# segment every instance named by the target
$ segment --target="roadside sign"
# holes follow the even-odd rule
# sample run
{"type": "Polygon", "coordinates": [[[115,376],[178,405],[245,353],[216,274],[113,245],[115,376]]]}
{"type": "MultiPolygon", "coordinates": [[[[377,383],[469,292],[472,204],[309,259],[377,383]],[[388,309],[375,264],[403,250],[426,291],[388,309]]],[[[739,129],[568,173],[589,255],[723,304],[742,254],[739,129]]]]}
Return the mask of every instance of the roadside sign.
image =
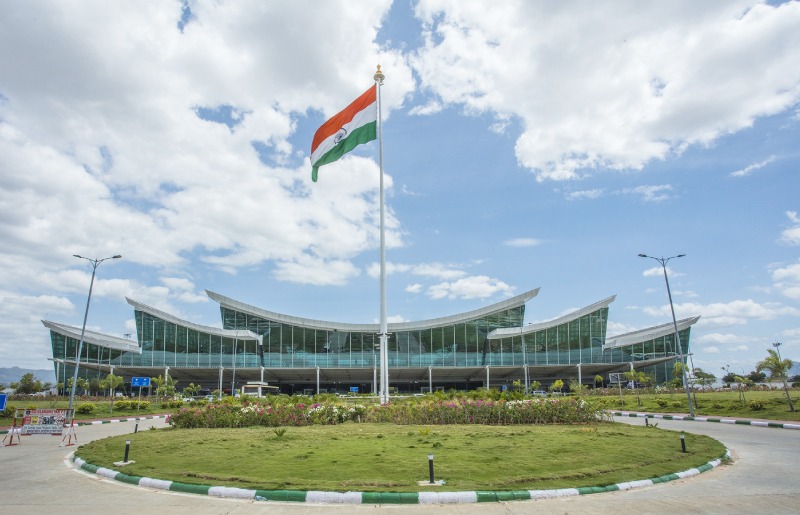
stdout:
{"type": "Polygon", "coordinates": [[[0,411],[4,411],[6,407],[7,398],[7,394],[0,394],[0,411]]]}
{"type": "Polygon", "coordinates": [[[359,391],[359,387],[357,386],[351,386],[350,388],[350,392],[353,393],[358,393],[359,391]]]}
{"type": "Polygon", "coordinates": [[[134,387],[150,387],[150,378],[148,377],[132,377],[131,382],[131,386],[134,387]]]}

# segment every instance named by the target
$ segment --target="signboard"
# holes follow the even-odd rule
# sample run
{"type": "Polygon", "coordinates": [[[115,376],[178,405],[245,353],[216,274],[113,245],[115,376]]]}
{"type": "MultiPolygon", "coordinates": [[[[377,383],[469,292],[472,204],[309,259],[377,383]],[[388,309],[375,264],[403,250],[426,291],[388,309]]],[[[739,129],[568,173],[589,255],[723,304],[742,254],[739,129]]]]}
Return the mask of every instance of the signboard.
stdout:
{"type": "Polygon", "coordinates": [[[21,434],[25,435],[42,434],[61,435],[63,430],[67,410],[61,409],[34,409],[32,410],[25,410],[23,416],[23,424],[21,434]]]}
{"type": "Polygon", "coordinates": [[[131,382],[131,386],[134,387],[141,387],[139,388],[146,387],[150,387],[150,378],[148,377],[132,377],[131,382]]]}
{"type": "Polygon", "coordinates": [[[357,386],[351,386],[349,389],[351,393],[358,393],[359,391],[359,387],[357,386]]]}
{"type": "Polygon", "coordinates": [[[0,411],[4,411],[6,409],[7,395],[8,394],[0,394],[0,411]]]}

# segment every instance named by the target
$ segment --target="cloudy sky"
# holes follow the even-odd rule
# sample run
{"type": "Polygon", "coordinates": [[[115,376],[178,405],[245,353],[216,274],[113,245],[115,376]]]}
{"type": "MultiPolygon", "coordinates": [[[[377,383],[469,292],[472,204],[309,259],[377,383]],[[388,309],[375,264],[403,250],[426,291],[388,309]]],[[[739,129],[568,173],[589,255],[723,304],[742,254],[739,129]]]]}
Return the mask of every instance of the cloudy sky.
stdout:
{"type": "Polygon", "coordinates": [[[311,183],[309,153],[315,128],[369,87],[377,64],[383,68],[384,167],[387,187],[387,304],[390,321],[429,319],[475,309],[540,286],[540,295],[527,303],[526,322],[544,321],[613,295],[608,333],[617,334],[671,321],[665,286],[659,263],[636,255],[687,256],[668,263],[677,317],[702,316],[692,332],[693,364],[720,375],[722,366],[747,373],[777,340],[785,357],[800,357],[800,2],[713,1],[617,2],[303,1],[54,1],[0,2],[0,353],[0,365],[49,369],[50,343],[41,319],[81,326],[92,267],[72,254],[101,258],[121,253],[124,257],[98,266],[88,326],[117,336],[136,333],[126,296],[200,324],[219,326],[219,305],[206,298],[206,289],[270,310],[315,319],[365,323],[379,320],[378,145],[373,142],[321,170],[319,182],[311,183]]]}

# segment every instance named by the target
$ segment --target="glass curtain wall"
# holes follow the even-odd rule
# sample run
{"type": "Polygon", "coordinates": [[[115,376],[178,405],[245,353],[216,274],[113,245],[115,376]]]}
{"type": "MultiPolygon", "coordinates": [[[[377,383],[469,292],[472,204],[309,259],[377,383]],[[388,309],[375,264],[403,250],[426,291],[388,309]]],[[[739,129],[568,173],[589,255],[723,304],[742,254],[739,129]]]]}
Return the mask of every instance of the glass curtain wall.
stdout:
{"type": "Polygon", "coordinates": [[[606,357],[601,349],[606,336],[608,308],[604,307],[584,316],[562,324],[525,334],[494,338],[489,341],[490,352],[488,352],[486,365],[499,366],[517,366],[528,365],[539,366],[586,363],[603,363],[606,357]]]}
{"type": "MultiPolygon", "coordinates": [[[[377,367],[379,358],[379,337],[375,333],[355,331],[341,331],[293,325],[270,320],[221,306],[222,321],[224,329],[247,329],[264,336],[263,366],[270,368],[301,368],[326,367],[368,368],[377,367]]],[[[524,316],[524,305],[460,323],[416,330],[394,331],[388,337],[389,367],[438,367],[481,366],[487,364],[487,334],[496,328],[521,326],[524,316]]]]}

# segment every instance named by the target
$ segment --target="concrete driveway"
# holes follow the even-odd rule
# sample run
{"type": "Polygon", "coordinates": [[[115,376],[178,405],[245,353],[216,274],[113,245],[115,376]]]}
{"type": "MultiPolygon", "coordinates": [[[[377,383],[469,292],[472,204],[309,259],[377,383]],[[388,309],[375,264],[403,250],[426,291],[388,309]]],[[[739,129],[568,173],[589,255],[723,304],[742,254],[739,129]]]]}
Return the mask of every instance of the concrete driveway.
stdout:
{"type": "MultiPolygon", "coordinates": [[[[239,514],[263,512],[300,514],[389,512],[459,514],[586,513],[596,514],[687,513],[800,513],[800,431],[794,430],[702,422],[658,420],[659,427],[709,435],[724,443],[731,451],[735,462],[693,477],[633,490],[564,498],[506,503],[490,503],[451,505],[316,505],[304,503],[269,503],[173,493],[133,486],[96,477],[74,469],[64,459],[75,447],[59,447],[60,437],[42,436],[26,437],[21,445],[0,448],[0,512],[36,514],[81,514],[101,512],[143,515],[152,513],[187,514],[239,514]]],[[[80,443],[134,431],[134,421],[79,427],[77,432],[80,443]]],[[[163,419],[139,421],[139,430],[164,426],[163,419]]],[[[644,419],[617,417],[618,422],[644,425],[644,419]]]]}

